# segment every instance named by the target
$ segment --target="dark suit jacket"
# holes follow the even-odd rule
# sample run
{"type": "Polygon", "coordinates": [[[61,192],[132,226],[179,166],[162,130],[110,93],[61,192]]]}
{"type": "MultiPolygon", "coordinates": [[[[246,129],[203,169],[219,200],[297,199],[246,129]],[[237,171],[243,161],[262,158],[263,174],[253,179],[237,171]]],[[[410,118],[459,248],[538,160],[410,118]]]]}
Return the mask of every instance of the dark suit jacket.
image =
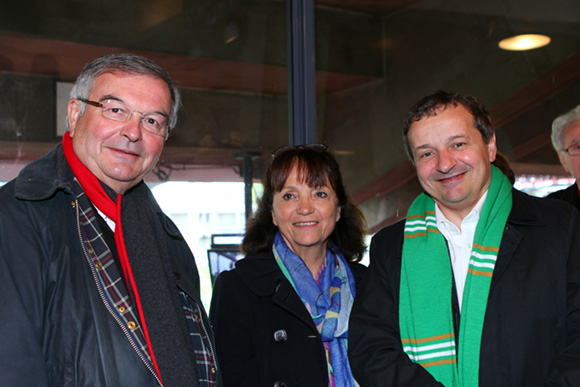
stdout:
{"type": "MultiPolygon", "coordinates": [[[[273,386],[280,385],[301,387],[314,386],[327,387],[328,383],[326,357],[321,339],[310,315],[299,297],[276,263],[272,252],[258,254],[250,254],[236,264],[236,269],[221,273],[215,283],[210,311],[210,318],[213,323],[219,362],[225,386],[273,386]],[[278,331],[285,331],[285,336],[276,340],[274,334],[278,331]]],[[[360,282],[366,267],[352,263],[351,267],[357,286],[360,282]]]]}
{"type": "Polygon", "coordinates": [[[565,189],[557,191],[552,193],[547,196],[549,198],[559,199],[567,202],[571,204],[580,210],[580,195],[579,195],[577,182],[565,189]]]}
{"type": "MultiPolygon", "coordinates": [[[[507,221],[491,285],[482,338],[479,375],[479,386],[484,387],[547,386],[580,386],[580,215],[568,204],[557,200],[534,198],[514,190],[512,210],[507,221]]],[[[380,231],[371,241],[369,277],[357,295],[350,320],[349,356],[354,376],[362,386],[441,386],[423,367],[412,362],[403,351],[400,340],[398,315],[399,291],[404,220],[380,231]]]]}

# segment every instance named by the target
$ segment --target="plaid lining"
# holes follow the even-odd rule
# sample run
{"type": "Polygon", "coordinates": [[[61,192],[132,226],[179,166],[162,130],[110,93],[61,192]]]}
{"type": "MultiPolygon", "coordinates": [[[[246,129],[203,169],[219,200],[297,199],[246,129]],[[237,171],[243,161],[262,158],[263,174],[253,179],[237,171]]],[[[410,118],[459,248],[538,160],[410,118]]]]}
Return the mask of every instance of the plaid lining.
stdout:
{"type": "Polygon", "coordinates": [[[199,308],[197,304],[193,299],[183,292],[179,291],[180,298],[183,305],[192,343],[193,343],[197,366],[198,378],[200,386],[217,386],[217,368],[212,344],[207,331],[203,322],[199,308]]]}
{"type": "Polygon", "coordinates": [[[154,374],[149,353],[138,315],[130,299],[125,283],[118,270],[111,251],[104,240],[92,205],[75,176],[73,187],[73,193],[77,195],[80,225],[85,244],[86,250],[90,255],[90,263],[92,272],[96,274],[95,278],[101,294],[107,306],[113,306],[109,310],[121,326],[132,346],[138,350],[138,354],[154,374]]]}
{"type": "MultiPolygon", "coordinates": [[[[85,250],[88,255],[88,260],[100,294],[107,308],[123,330],[131,345],[135,349],[142,360],[156,378],[158,378],[152,366],[150,356],[138,315],[129,296],[126,285],[118,270],[111,252],[104,239],[92,205],[75,176],[72,190],[77,197],[80,232],[83,238],[85,250]]],[[[199,385],[208,387],[217,385],[217,370],[214,352],[208,333],[201,317],[200,310],[196,302],[184,292],[178,291],[185,315],[197,362],[199,385]]]]}

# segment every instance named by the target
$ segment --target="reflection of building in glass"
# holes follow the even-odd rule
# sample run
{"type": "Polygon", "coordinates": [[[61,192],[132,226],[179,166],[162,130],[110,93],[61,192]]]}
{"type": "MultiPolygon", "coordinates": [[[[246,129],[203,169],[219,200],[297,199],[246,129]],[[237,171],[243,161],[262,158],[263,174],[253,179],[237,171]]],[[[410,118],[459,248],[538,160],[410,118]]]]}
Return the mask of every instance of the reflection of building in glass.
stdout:
{"type": "Polygon", "coordinates": [[[245,227],[244,182],[225,182],[203,183],[181,182],[167,182],[153,186],[152,191],[161,208],[174,222],[180,230],[196,258],[196,263],[200,273],[202,300],[208,308],[211,297],[211,282],[210,269],[208,263],[208,250],[212,248],[212,234],[244,234],[245,227]]]}
{"type": "Polygon", "coordinates": [[[211,278],[213,284],[217,276],[223,271],[227,271],[233,269],[236,262],[244,257],[244,254],[239,250],[243,239],[243,234],[214,234],[211,238],[211,248],[207,251],[211,278]]]}
{"type": "Polygon", "coordinates": [[[517,177],[514,186],[517,189],[537,197],[544,197],[553,192],[566,188],[574,183],[575,179],[571,177],[523,175],[518,177],[517,177]]]}

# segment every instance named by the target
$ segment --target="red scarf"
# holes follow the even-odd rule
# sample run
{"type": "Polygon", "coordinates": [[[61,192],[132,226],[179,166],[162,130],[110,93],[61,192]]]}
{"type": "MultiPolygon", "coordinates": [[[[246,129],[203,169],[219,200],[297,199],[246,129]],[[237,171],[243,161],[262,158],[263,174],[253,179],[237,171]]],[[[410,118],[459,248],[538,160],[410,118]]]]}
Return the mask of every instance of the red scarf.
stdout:
{"type": "Polygon", "coordinates": [[[117,249],[121,266],[128,290],[133,293],[136,306],[138,310],[142,327],[153,365],[161,381],[161,376],[159,370],[153,351],[143,312],[139,295],[128,256],[126,250],[122,229],[121,218],[121,194],[117,194],[116,204],[104,190],[100,182],[88,168],[79,160],[74,151],[72,140],[68,130],[63,137],[63,149],[65,157],[75,176],[78,180],[85,193],[94,206],[104,213],[107,217],[114,221],[116,225],[114,235],[117,249]]]}

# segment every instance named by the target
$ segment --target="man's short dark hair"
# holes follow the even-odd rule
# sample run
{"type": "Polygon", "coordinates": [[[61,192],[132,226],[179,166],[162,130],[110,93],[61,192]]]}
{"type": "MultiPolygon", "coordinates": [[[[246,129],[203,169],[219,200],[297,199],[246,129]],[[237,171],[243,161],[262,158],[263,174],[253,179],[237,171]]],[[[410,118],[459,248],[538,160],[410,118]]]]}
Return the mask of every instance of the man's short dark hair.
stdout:
{"type": "Polygon", "coordinates": [[[431,117],[436,116],[438,112],[446,109],[450,107],[457,107],[459,103],[464,106],[472,115],[474,119],[474,125],[480,132],[485,143],[488,144],[494,134],[494,130],[489,113],[481,101],[472,95],[455,91],[445,91],[439,90],[423,98],[413,105],[407,114],[403,122],[403,138],[407,154],[410,160],[414,162],[413,154],[410,145],[408,136],[411,125],[425,117],[431,117]]]}

